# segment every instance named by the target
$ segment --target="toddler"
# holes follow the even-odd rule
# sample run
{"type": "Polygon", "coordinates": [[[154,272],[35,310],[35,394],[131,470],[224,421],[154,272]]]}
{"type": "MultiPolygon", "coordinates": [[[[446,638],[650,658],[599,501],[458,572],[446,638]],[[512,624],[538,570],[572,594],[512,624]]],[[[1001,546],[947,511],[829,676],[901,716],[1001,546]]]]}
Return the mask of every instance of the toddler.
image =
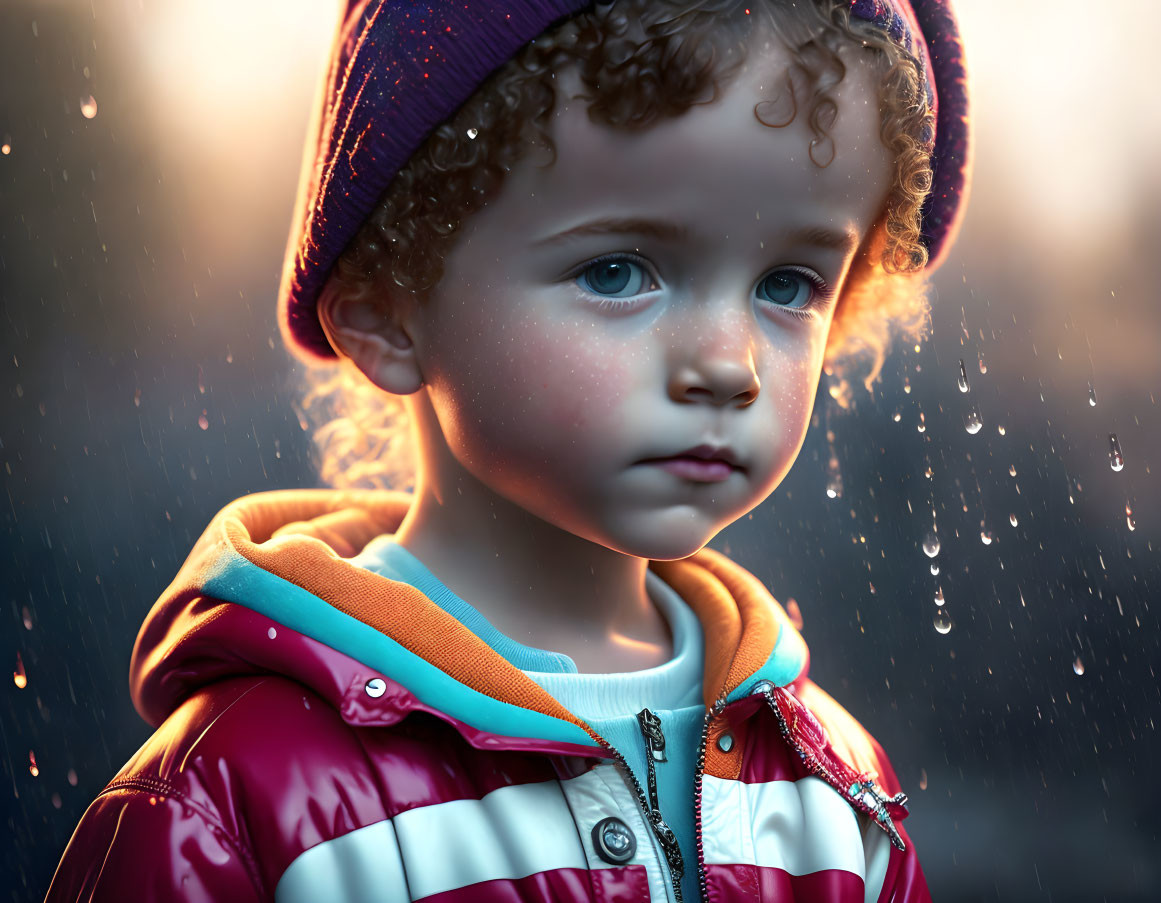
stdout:
{"type": "Polygon", "coordinates": [[[882,750],[860,725],[807,677],[808,651],[794,623],[755,577],[705,544],[771,495],[802,447],[821,372],[862,353],[876,375],[893,325],[915,334],[924,326],[924,280],[949,245],[961,215],[968,168],[966,93],[956,25],[945,0],[445,0],[349,0],[312,127],[279,304],[284,338],[304,359],[338,359],[347,414],[325,428],[324,474],[340,489],[267,492],[235,500],[216,517],[143,624],[130,665],[134,704],[157,731],[98,796],[75,831],[48,893],[49,900],[314,901],[929,901],[915,850],[902,825],[907,801],[882,750]],[[415,464],[413,491],[345,488],[371,474],[403,486],[407,419],[415,464]]]}

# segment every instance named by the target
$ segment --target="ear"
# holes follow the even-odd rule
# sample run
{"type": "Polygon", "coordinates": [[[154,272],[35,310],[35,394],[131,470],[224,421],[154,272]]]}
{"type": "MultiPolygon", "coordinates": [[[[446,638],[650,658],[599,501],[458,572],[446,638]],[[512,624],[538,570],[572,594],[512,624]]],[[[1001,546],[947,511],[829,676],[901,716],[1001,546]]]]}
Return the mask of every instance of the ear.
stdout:
{"type": "Polygon", "coordinates": [[[349,360],[376,386],[395,395],[408,395],[417,391],[424,382],[410,334],[403,320],[401,307],[374,291],[351,292],[342,288],[333,275],[320,294],[317,309],[320,323],[330,344],[340,356],[349,360]]]}

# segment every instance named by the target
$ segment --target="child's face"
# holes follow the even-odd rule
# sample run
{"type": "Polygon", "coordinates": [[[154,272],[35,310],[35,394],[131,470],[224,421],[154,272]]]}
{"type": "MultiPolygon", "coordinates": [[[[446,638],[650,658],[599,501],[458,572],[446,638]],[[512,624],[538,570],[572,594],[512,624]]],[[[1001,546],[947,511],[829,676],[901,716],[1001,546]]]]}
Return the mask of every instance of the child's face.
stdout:
{"type": "Polygon", "coordinates": [[[411,398],[426,409],[425,421],[467,479],[563,530],[615,550],[642,558],[673,559],[689,555],[768,496],[788,471],[803,441],[819,378],[835,300],[852,260],[886,202],[892,157],[878,139],[877,75],[851,51],[846,76],[836,92],[833,163],[822,169],[808,158],[807,101],[790,127],[770,128],[755,119],[754,104],[774,99],[783,87],[787,54],[779,43],[757,40],[748,52],[748,62],[719,100],[634,134],[591,123],[582,101],[568,102],[577,83],[562,72],[559,109],[552,131],[559,156],[550,167],[526,159],[505,179],[500,196],[469,220],[446,261],[444,278],[406,325],[426,388],[411,398]],[[732,448],[740,466],[718,482],[692,479],[642,461],[678,453],[704,443],[732,448]],[[810,306],[811,272],[828,286],[810,306]]]}

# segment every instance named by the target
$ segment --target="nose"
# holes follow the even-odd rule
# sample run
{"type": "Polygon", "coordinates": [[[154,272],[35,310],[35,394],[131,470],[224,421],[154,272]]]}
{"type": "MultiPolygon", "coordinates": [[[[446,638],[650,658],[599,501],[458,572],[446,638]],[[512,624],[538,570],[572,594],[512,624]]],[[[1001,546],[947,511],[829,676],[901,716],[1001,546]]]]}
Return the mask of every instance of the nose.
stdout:
{"type": "Polygon", "coordinates": [[[667,390],[671,399],[680,403],[711,403],[718,406],[746,407],[758,397],[760,386],[751,338],[745,328],[732,329],[729,323],[719,321],[711,326],[702,321],[686,323],[671,349],[671,364],[667,390]]]}

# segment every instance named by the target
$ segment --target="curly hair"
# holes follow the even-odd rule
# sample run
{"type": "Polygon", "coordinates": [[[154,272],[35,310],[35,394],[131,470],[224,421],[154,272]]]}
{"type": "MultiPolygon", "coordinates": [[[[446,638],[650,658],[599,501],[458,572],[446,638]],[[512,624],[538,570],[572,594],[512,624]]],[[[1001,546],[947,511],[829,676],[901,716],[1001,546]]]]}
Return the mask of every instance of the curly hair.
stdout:
{"type": "MultiPolygon", "coordinates": [[[[407,291],[419,302],[441,279],[443,262],[465,221],[500,190],[506,174],[535,146],[555,153],[549,129],[557,98],[554,74],[573,64],[579,73],[590,120],[617,130],[643,130],[717,96],[743,62],[748,37],[765,23],[790,51],[791,61],[780,96],[755,105],[754,116],[767,127],[784,127],[796,119],[803,105],[811,136],[808,156],[820,168],[830,164],[835,148],[828,132],[838,113],[831,93],[847,73],[839,50],[853,44],[874,55],[879,70],[880,138],[895,160],[886,206],[848,275],[827,340],[825,370],[832,378],[830,395],[845,407],[851,399],[849,369],[856,360],[868,362],[864,383],[869,391],[885,360],[893,328],[916,341],[926,333],[928,317],[924,271],[928,256],[920,238],[922,204],[930,191],[933,115],[927,103],[922,64],[870,23],[850,19],[848,3],[836,0],[799,3],[783,0],[727,0],[618,0],[591,6],[545,31],[487,79],[453,116],[438,127],[395,176],[377,206],[341,256],[323,292],[388,299],[407,291]]],[[[415,475],[403,401],[372,386],[348,365],[327,372],[313,371],[304,406],[318,425],[315,434],[323,480],[338,487],[409,487],[415,475]]]]}

